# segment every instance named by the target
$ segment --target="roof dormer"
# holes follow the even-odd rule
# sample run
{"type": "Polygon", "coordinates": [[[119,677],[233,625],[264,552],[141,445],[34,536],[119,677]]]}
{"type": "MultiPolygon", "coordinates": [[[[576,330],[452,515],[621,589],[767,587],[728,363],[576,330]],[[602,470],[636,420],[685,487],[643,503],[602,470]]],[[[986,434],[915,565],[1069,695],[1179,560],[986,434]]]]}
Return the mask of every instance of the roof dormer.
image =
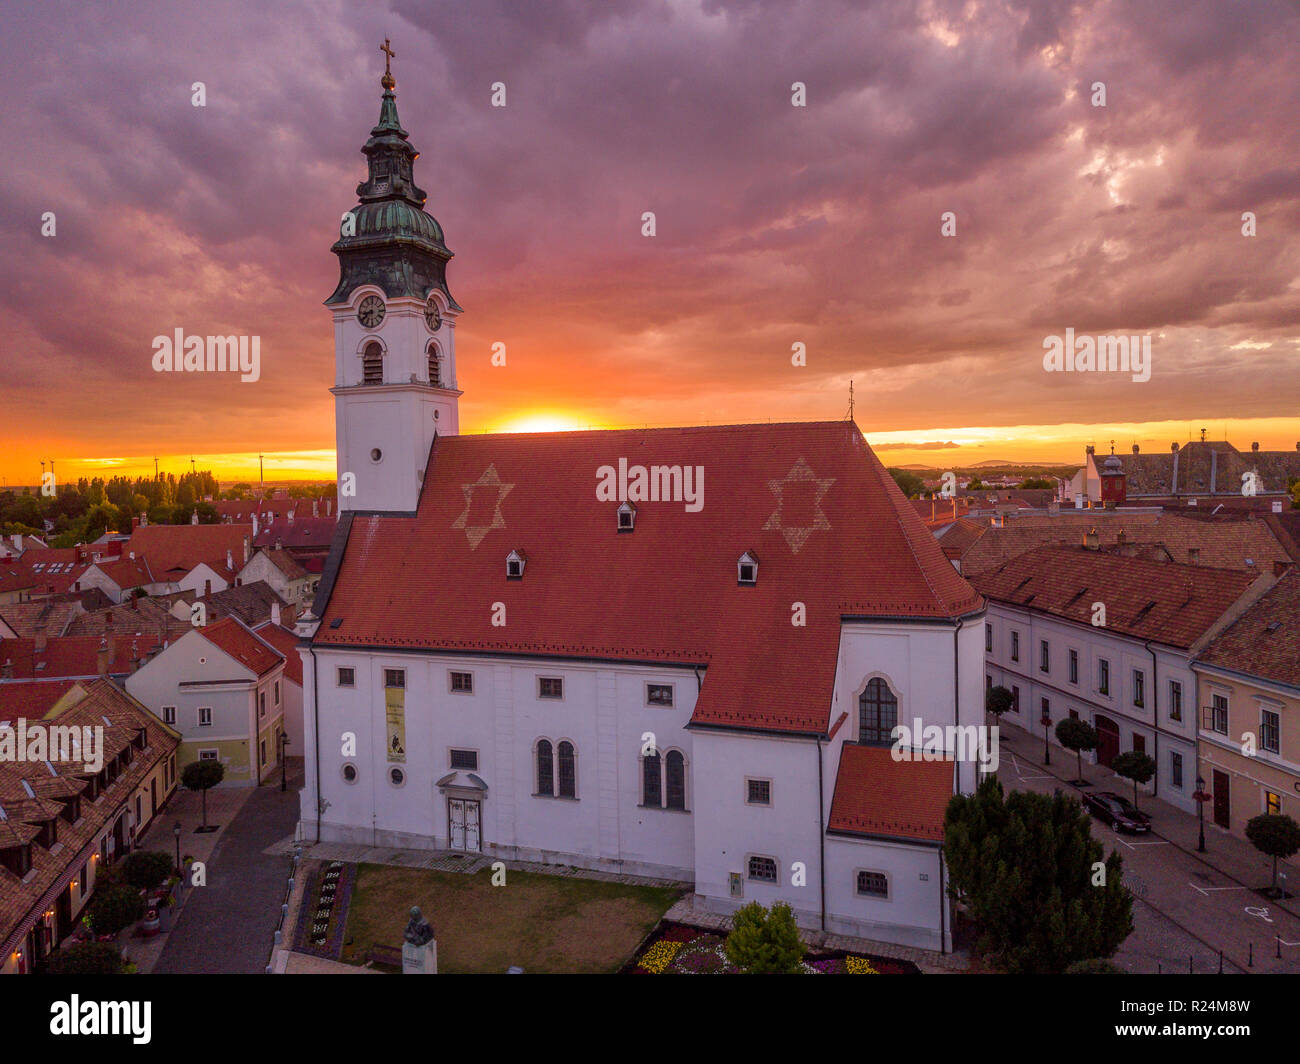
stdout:
{"type": "Polygon", "coordinates": [[[633,531],[636,517],[636,507],[631,503],[625,501],[618,507],[617,514],[617,529],[620,533],[633,531]]]}
{"type": "Polygon", "coordinates": [[[756,584],[758,568],[758,560],[755,555],[746,550],[738,560],[738,584],[744,586],[752,586],[756,584]]]}
{"type": "Polygon", "coordinates": [[[508,555],[506,561],[506,574],[508,579],[518,580],[522,578],[527,561],[526,555],[522,550],[514,549],[508,555]]]}

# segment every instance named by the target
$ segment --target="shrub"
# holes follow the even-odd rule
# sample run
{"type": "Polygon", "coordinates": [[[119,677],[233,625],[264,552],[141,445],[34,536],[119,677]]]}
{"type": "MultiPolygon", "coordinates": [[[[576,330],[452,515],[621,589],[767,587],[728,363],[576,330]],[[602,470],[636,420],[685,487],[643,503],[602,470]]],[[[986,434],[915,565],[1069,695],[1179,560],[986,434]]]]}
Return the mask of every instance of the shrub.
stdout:
{"type": "Polygon", "coordinates": [[[1063,974],[1126,974],[1123,970],[1109,960],[1102,958],[1092,958],[1071,963],[1065,970],[1063,974]]]}
{"type": "Polygon", "coordinates": [[[726,941],[726,953],[729,960],[738,967],[750,973],[796,973],[800,971],[804,948],[799,937],[792,910],[787,904],[778,902],[769,911],[756,901],[738,909],[733,918],[733,929],[726,941]]]}
{"type": "Polygon", "coordinates": [[[53,952],[47,959],[45,969],[48,974],[65,975],[115,975],[124,973],[126,966],[119,947],[112,942],[91,942],[79,944],[53,952]]]}
{"type": "Polygon", "coordinates": [[[161,885],[168,877],[172,871],[173,857],[162,851],[133,851],[122,861],[124,877],[127,883],[144,890],[151,890],[161,885]]]}
{"type": "Polygon", "coordinates": [[[97,889],[89,905],[91,926],[96,935],[115,934],[139,919],[143,913],[144,902],[136,888],[124,885],[113,885],[106,888],[97,889]]]}

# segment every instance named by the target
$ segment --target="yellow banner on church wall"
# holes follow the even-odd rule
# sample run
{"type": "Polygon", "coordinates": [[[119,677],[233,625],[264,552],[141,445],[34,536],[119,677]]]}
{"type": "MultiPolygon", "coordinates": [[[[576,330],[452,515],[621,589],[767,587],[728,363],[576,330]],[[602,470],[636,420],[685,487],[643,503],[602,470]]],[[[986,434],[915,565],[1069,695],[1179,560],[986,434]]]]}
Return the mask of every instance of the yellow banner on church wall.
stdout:
{"type": "Polygon", "coordinates": [[[391,762],[404,763],[406,758],[405,739],[404,688],[385,688],[387,732],[387,760],[391,762]]]}

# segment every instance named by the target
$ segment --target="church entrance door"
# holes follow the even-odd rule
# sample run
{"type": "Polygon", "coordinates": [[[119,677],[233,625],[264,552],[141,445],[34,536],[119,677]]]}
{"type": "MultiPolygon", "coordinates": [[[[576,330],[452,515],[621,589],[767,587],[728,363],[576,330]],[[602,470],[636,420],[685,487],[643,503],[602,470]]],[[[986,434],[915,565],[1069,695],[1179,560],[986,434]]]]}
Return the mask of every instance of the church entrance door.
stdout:
{"type": "Polygon", "coordinates": [[[448,797],[449,840],[452,849],[475,852],[481,851],[481,802],[477,800],[448,797]]]}

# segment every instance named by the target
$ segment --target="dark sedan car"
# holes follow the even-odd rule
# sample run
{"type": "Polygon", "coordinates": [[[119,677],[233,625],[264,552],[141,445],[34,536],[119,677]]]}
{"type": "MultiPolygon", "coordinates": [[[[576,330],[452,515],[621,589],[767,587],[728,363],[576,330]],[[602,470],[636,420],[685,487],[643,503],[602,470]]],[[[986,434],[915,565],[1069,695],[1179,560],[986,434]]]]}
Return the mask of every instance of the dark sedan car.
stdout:
{"type": "Polygon", "coordinates": [[[1145,833],[1150,831],[1150,819],[1126,799],[1112,792],[1085,793],[1082,800],[1090,813],[1107,823],[1115,830],[1133,833],[1145,833]]]}

